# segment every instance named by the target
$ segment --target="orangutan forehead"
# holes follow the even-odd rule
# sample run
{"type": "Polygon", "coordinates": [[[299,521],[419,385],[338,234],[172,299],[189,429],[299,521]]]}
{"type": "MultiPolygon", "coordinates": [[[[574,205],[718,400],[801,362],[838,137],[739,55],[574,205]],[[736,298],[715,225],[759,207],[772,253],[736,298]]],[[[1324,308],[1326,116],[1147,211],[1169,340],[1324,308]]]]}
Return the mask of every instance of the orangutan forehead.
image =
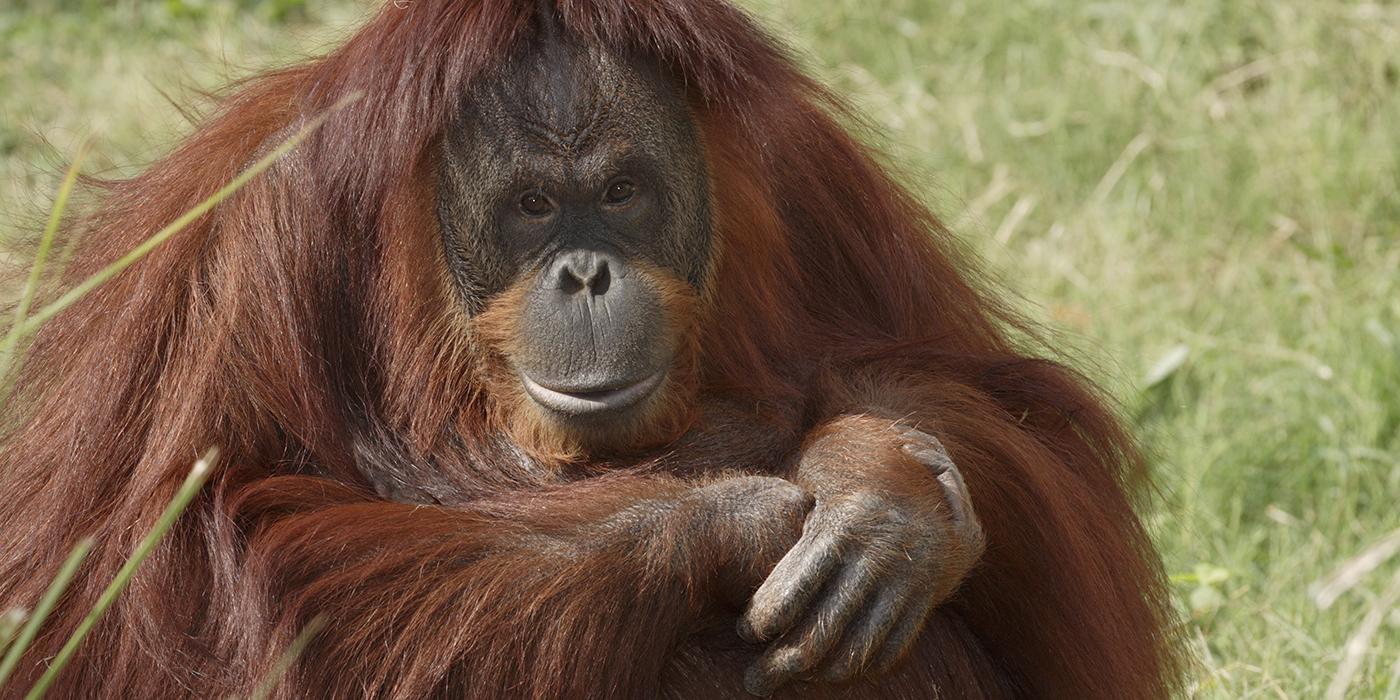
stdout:
{"type": "Polygon", "coordinates": [[[555,151],[578,152],[590,149],[610,132],[621,125],[623,109],[617,96],[594,91],[582,96],[576,90],[575,94],[555,98],[543,104],[529,103],[507,106],[514,129],[534,147],[555,151]]]}
{"type": "Polygon", "coordinates": [[[497,129],[511,131],[534,147],[554,151],[576,152],[588,149],[617,129],[625,129],[633,104],[646,90],[637,90],[641,77],[633,68],[604,53],[569,47],[554,46],[529,53],[501,76],[491,98],[497,129]]]}

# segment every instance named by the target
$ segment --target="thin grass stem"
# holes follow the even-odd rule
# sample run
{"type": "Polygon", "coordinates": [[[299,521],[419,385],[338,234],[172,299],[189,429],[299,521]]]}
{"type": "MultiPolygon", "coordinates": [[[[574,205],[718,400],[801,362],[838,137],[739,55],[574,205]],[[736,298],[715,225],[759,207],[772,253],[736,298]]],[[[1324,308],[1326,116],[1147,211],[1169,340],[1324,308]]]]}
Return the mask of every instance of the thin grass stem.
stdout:
{"type": "Polygon", "coordinates": [[[317,615],[306,624],[262,680],[252,694],[249,700],[265,700],[276,687],[291,666],[324,626],[326,621],[324,615],[317,615]]]}
{"type": "Polygon", "coordinates": [[[218,455],[218,448],[211,447],[194,465],[182,485],[155,524],[100,596],[92,608],[68,639],[39,680],[26,696],[26,700],[35,700],[42,698],[100,618],[129,584],[137,570],[199,492],[210,475],[218,455]]]}
{"type": "Polygon", "coordinates": [[[0,688],[2,688],[17,667],[21,658],[38,635],[42,625],[72,581],[94,544],[93,538],[85,537],[76,544],[64,562],[20,632],[13,642],[0,665],[0,688]]]}
{"type": "Polygon", "coordinates": [[[17,334],[16,340],[32,333],[49,320],[81,299],[86,295],[153,251],[166,241],[208,213],[274,164],[308,137],[333,114],[359,98],[360,93],[354,93],[338,101],[328,109],[307,122],[300,130],[274,148],[215,193],[139,244],[120,258],[87,278],[50,303],[37,310],[22,323],[15,326],[10,333],[17,334]]]}
{"type": "Polygon", "coordinates": [[[14,638],[25,619],[27,612],[22,608],[13,608],[0,615],[0,654],[2,654],[14,638]]]}
{"type": "Polygon", "coordinates": [[[31,266],[30,273],[15,309],[14,319],[0,346],[0,396],[0,406],[4,403],[9,391],[9,371],[18,358],[18,342],[20,338],[20,329],[26,320],[43,277],[44,269],[62,221],[71,194],[77,182],[81,167],[87,155],[88,146],[85,141],[79,147],[64,177],[50,212],[49,218],[31,266]]]}

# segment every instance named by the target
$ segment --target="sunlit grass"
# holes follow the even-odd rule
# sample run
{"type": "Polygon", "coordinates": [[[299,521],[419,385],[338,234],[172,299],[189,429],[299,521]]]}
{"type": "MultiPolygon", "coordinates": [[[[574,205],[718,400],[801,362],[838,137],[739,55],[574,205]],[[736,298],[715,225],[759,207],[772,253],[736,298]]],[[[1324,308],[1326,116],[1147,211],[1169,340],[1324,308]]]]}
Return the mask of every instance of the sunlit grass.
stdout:
{"type": "MultiPolygon", "coordinates": [[[[879,130],[872,137],[1036,317],[1060,329],[1075,354],[1090,357],[1149,445],[1164,495],[1150,513],[1199,660],[1190,691],[1204,698],[1400,697],[1400,615],[1386,608],[1400,556],[1381,547],[1400,526],[1400,8],[1387,2],[1185,0],[972,2],[961,0],[749,0],[769,25],[792,40],[812,67],[855,101],[879,130]],[[1323,605],[1319,582],[1346,581],[1323,605]]],[[[97,165],[131,173],[185,127],[156,89],[182,94],[181,85],[217,86],[224,76],[321,47],[362,13],[363,3],[310,2],[309,23],[278,25],[213,4],[214,19],[162,15],[161,3],[121,2],[80,12],[0,10],[0,230],[56,191],[59,173],[30,130],[44,134],[66,155],[81,133],[93,133],[97,165]]]]}
{"type": "MultiPolygon", "coordinates": [[[[25,652],[37,636],[44,622],[70,584],[95,542],[90,536],[79,541],[74,547],[45,592],[34,612],[28,618],[11,643],[6,634],[1,637],[10,645],[0,663],[0,688],[4,688],[25,652]]],[[[11,613],[16,621],[22,617],[21,611],[15,610],[11,613]]]]}
{"type": "Polygon", "coordinates": [[[10,371],[16,360],[20,342],[24,335],[21,330],[29,319],[29,314],[43,278],[46,266],[70,197],[78,179],[87,151],[87,145],[80,146],[61,183],[41,239],[30,263],[30,271],[15,307],[9,327],[0,343],[0,407],[4,406],[8,397],[10,371]]]}

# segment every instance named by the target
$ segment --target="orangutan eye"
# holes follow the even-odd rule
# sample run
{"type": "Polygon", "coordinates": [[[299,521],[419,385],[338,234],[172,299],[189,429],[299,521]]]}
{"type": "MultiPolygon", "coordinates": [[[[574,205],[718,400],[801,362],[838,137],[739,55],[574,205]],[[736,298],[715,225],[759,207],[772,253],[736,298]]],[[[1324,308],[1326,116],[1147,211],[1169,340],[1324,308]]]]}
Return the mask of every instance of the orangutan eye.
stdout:
{"type": "Polygon", "coordinates": [[[619,205],[624,204],[631,200],[634,196],[636,191],[636,185],[630,180],[625,178],[616,180],[609,184],[604,196],[604,203],[610,205],[619,205]]]}
{"type": "Polygon", "coordinates": [[[547,216],[554,211],[554,205],[547,196],[538,191],[531,191],[522,195],[519,202],[519,210],[528,217],[538,218],[547,216]]]}

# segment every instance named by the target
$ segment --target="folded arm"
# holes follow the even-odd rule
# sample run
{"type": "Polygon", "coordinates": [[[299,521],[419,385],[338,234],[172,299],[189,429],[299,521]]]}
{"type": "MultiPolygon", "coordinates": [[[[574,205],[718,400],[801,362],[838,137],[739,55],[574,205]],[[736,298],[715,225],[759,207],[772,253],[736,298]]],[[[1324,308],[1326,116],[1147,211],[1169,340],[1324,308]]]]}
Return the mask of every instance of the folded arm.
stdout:
{"type": "Polygon", "coordinates": [[[259,640],[247,650],[251,667],[263,666],[313,616],[324,613],[329,620],[307,657],[348,662],[306,664],[301,674],[338,673],[339,679],[304,677],[302,687],[347,687],[344,674],[358,675],[356,686],[375,696],[416,697],[444,690],[467,695],[511,689],[519,697],[575,697],[604,690],[626,698],[652,693],[667,655],[701,617],[752,588],[797,538],[811,499],[801,490],[780,478],[737,477],[696,485],[664,476],[600,478],[566,487],[452,509],[371,501],[328,482],[299,477],[267,480],[243,497],[238,509],[263,515],[249,542],[242,594],[277,621],[279,639],[259,640]]]}

